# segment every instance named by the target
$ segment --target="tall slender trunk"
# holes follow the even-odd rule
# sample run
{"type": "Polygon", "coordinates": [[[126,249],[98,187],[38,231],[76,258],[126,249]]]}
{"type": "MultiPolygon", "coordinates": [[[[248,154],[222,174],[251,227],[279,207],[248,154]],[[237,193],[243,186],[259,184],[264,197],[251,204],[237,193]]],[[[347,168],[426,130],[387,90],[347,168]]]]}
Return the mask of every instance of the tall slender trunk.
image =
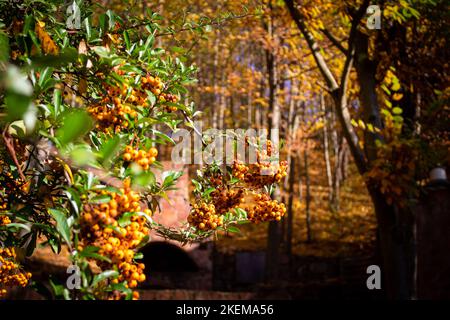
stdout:
{"type": "Polygon", "coordinates": [[[331,120],[332,126],[331,139],[333,147],[334,160],[333,165],[333,181],[331,199],[332,207],[331,207],[333,211],[338,212],[339,210],[339,192],[341,180],[341,174],[339,158],[340,151],[338,131],[337,132],[336,114],[333,106],[333,112],[331,116],[331,120]]]}
{"type": "Polygon", "coordinates": [[[286,234],[286,251],[288,255],[290,262],[292,257],[292,245],[293,227],[294,213],[293,209],[294,191],[294,185],[296,174],[295,176],[296,161],[296,157],[292,155],[290,164],[289,181],[288,191],[289,193],[288,197],[287,210],[287,214],[286,221],[287,219],[286,234]]]}
{"type": "Polygon", "coordinates": [[[218,122],[220,129],[224,129],[225,127],[225,116],[226,106],[225,87],[225,73],[222,74],[221,83],[221,91],[219,101],[219,117],[218,122]]]}
{"type": "Polygon", "coordinates": [[[304,153],[304,160],[305,180],[305,184],[306,190],[305,201],[306,209],[305,207],[306,218],[307,238],[307,242],[311,242],[312,240],[311,222],[310,209],[310,202],[311,198],[310,191],[310,183],[309,168],[309,164],[308,153],[307,148],[305,148],[304,153]]]}
{"type": "MultiPolygon", "coordinates": [[[[280,108],[276,97],[277,87],[277,74],[275,56],[272,49],[266,49],[266,62],[269,85],[269,104],[268,123],[270,129],[279,129],[280,125],[280,108]]],[[[266,276],[268,281],[276,281],[279,276],[279,261],[281,236],[279,223],[275,221],[271,221],[268,228],[266,264],[266,276]]],[[[274,34],[272,17],[269,16],[266,26],[269,37],[273,38],[274,34]]],[[[272,198],[276,200],[280,200],[280,191],[278,187],[272,194],[272,198]]],[[[271,4],[269,1],[269,5],[271,9],[271,4]]]]}
{"type": "Polygon", "coordinates": [[[320,110],[323,114],[323,140],[324,158],[326,169],[327,181],[328,185],[329,201],[331,207],[332,205],[333,193],[332,189],[333,185],[330,160],[329,149],[329,145],[328,118],[328,114],[325,105],[324,93],[320,93],[320,110]]]}
{"type": "Polygon", "coordinates": [[[214,46],[214,57],[213,64],[212,87],[214,88],[213,97],[214,104],[212,108],[212,127],[217,129],[218,125],[219,111],[217,107],[219,104],[219,100],[216,88],[217,84],[218,61],[219,57],[219,36],[218,36],[215,41],[214,46]]]}

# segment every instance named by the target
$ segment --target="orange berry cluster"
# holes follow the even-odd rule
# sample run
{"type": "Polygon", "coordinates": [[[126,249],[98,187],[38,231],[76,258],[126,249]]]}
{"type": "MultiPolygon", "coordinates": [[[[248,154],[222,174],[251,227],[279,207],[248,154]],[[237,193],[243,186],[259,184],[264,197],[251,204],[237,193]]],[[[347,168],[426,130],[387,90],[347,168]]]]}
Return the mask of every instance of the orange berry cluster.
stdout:
{"type": "Polygon", "coordinates": [[[196,203],[192,205],[192,209],[187,219],[190,224],[200,230],[204,231],[211,230],[215,230],[219,226],[223,226],[223,216],[216,213],[216,209],[214,204],[210,203],[210,204],[205,203],[204,201],[199,204],[196,203]]]}
{"type": "MultiPolygon", "coordinates": [[[[8,206],[8,202],[0,195],[0,210],[6,210],[8,206]]],[[[0,226],[1,224],[1,219],[0,221],[0,226]]],[[[1,216],[0,219],[2,218],[1,216]]]]}
{"type": "MultiPolygon", "coordinates": [[[[172,94],[162,92],[164,86],[160,78],[148,75],[140,79],[140,86],[133,87],[126,83],[119,86],[113,86],[105,84],[106,95],[102,98],[100,102],[88,107],[88,112],[96,119],[97,123],[96,127],[101,130],[119,132],[129,127],[128,119],[132,120],[137,118],[137,112],[134,107],[149,107],[149,103],[148,99],[147,90],[151,92],[162,102],[177,102],[178,98],[172,94]]],[[[178,109],[173,106],[165,106],[167,112],[173,112],[178,109]]],[[[125,71],[119,70],[115,72],[119,75],[123,75],[125,71]]]]}
{"type": "MultiPolygon", "coordinates": [[[[107,131],[120,132],[128,127],[129,125],[127,117],[131,120],[137,118],[137,111],[128,105],[124,105],[121,99],[116,95],[121,91],[119,88],[111,87],[107,89],[108,95],[102,98],[100,102],[88,107],[87,110],[94,118],[97,122],[96,127],[97,129],[107,131]]],[[[122,92],[126,93],[126,88],[122,92]]]]}
{"type": "Polygon", "coordinates": [[[249,186],[258,188],[275,183],[279,183],[287,174],[287,161],[280,161],[279,165],[271,161],[270,158],[272,156],[274,147],[269,139],[267,142],[267,150],[257,151],[257,162],[246,165],[239,161],[235,161],[232,166],[232,175],[242,181],[249,186]]]}
{"type": "Polygon", "coordinates": [[[0,210],[6,210],[10,208],[8,200],[12,196],[16,198],[21,195],[28,193],[30,186],[30,181],[26,182],[21,178],[15,178],[10,171],[5,171],[5,170],[0,173],[0,210]]]}
{"type": "Polygon", "coordinates": [[[5,296],[7,292],[7,288],[15,286],[20,286],[25,287],[31,277],[31,273],[22,273],[19,269],[19,265],[15,262],[16,258],[16,254],[14,248],[0,248],[0,297],[5,296]]]}
{"type": "MultiPolygon", "coordinates": [[[[177,96],[167,93],[162,93],[160,97],[160,101],[163,102],[169,102],[176,103],[178,100],[177,96]]],[[[175,106],[171,105],[165,105],[165,111],[169,113],[174,112],[175,112],[179,109],[175,106]]]]}
{"type": "Polygon", "coordinates": [[[149,151],[141,150],[137,150],[131,146],[129,145],[125,147],[125,152],[123,155],[123,160],[126,162],[134,162],[141,166],[144,170],[148,170],[151,165],[156,161],[156,156],[158,155],[158,151],[157,149],[153,147],[148,150],[149,151]]]}
{"type": "Polygon", "coordinates": [[[149,209],[141,210],[140,199],[140,195],[130,189],[130,180],[125,180],[120,194],[108,191],[101,191],[100,193],[112,197],[108,203],[96,204],[85,204],[81,219],[81,246],[80,250],[85,246],[91,245],[99,247],[99,253],[111,259],[111,263],[105,262],[96,262],[103,269],[109,270],[115,266],[119,273],[119,277],[111,281],[117,283],[127,281],[126,287],[133,288],[137,287],[138,283],[145,281],[145,275],[143,271],[145,267],[142,263],[137,264],[133,260],[137,247],[149,232],[146,222],[146,218],[142,216],[134,215],[130,218],[128,225],[119,226],[118,220],[127,212],[138,212],[142,211],[147,214],[152,214],[149,209]]]}
{"type": "Polygon", "coordinates": [[[216,190],[211,193],[212,198],[212,202],[215,206],[216,213],[220,215],[225,214],[232,209],[236,208],[244,202],[244,196],[245,194],[243,189],[236,190],[232,189],[227,190],[222,186],[216,190]]]}
{"type": "Polygon", "coordinates": [[[286,212],[286,208],[284,204],[270,198],[269,194],[254,194],[254,199],[256,203],[247,210],[247,216],[249,220],[255,223],[261,222],[272,221],[280,221],[286,212]]]}
{"type": "MultiPolygon", "coordinates": [[[[172,94],[162,92],[164,86],[160,78],[151,76],[152,75],[147,75],[146,77],[142,78],[141,83],[141,88],[145,90],[150,90],[154,95],[158,97],[159,101],[163,103],[166,102],[171,102],[175,103],[178,101],[178,97],[172,94]]],[[[173,112],[177,111],[177,107],[173,106],[167,106],[166,104],[165,108],[167,112],[173,112]]]]}
{"type": "Polygon", "coordinates": [[[9,217],[7,216],[0,216],[0,226],[4,226],[10,223],[11,223],[11,221],[9,217]]]}
{"type": "Polygon", "coordinates": [[[232,174],[237,178],[242,181],[246,184],[253,187],[261,187],[275,183],[279,183],[287,174],[287,161],[281,161],[279,166],[270,162],[266,163],[262,163],[258,162],[253,164],[246,165],[235,160],[232,167],[232,174]]]}

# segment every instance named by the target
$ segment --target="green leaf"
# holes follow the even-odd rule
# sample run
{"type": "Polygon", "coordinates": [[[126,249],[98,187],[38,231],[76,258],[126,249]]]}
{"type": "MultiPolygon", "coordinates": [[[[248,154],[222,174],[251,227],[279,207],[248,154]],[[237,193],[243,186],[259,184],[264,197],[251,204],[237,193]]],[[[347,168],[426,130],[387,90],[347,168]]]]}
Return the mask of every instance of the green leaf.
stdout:
{"type": "Polygon", "coordinates": [[[94,46],[96,47],[92,47],[92,50],[98,55],[102,58],[107,58],[105,59],[111,58],[111,52],[106,47],[102,46],[94,46]]]}
{"type": "Polygon", "coordinates": [[[6,96],[5,101],[7,113],[7,120],[12,121],[22,119],[24,116],[32,106],[31,99],[30,97],[12,92],[8,92],[6,96]]]}
{"type": "Polygon", "coordinates": [[[154,34],[151,34],[147,39],[144,46],[143,51],[146,52],[153,46],[154,42],[155,39],[154,34]]]}
{"type": "Polygon", "coordinates": [[[154,185],[156,181],[156,178],[153,172],[149,171],[144,171],[138,174],[133,177],[133,183],[135,183],[143,187],[146,187],[154,185]]]}
{"type": "Polygon", "coordinates": [[[126,29],[123,33],[124,40],[126,45],[127,50],[129,50],[131,46],[130,41],[129,35],[127,30],[126,29]]]}
{"type": "Polygon", "coordinates": [[[76,61],[78,57],[78,52],[75,48],[67,47],[58,55],[44,55],[33,57],[32,61],[31,68],[44,67],[58,67],[67,65],[76,61]]]}
{"type": "Polygon", "coordinates": [[[166,188],[174,184],[174,180],[175,181],[184,174],[182,173],[184,172],[170,171],[165,171],[167,172],[163,172],[162,176],[164,180],[163,181],[163,188],[166,188]]]}
{"type": "Polygon", "coordinates": [[[92,246],[86,246],[79,254],[79,256],[85,258],[91,258],[102,261],[111,262],[111,260],[107,257],[101,255],[97,253],[99,249],[98,247],[92,246]]]}
{"type": "Polygon", "coordinates": [[[63,285],[57,284],[52,280],[54,279],[49,279],[49,282],[52,288],[52,290],[53,292],[56,297],[60,297],[63,296],[64,287],[63,285]]]}
{"type": "Polygon", "coordinates": [[[114,29],[115,25],[115,18],[114,14],[111,10],[107,10],[106,14],[108,18],[109,25],[109,29],[112,30],[114,29]]]}
{"type": "Polygon", "coordinates": [[[61,144],[64,145],[73,141],[80,137],[89,131],[92,126],[93,121],[89,115],[85,111],[81,110],[73,110],[71,113],[67,114],[60,129],[57,130],[56,136],[61,144]]]}
{"type": "Polygon", "coordinates": [[[113,270],[107,270],[95,276],[94,278],[91,286],[93,287],[95,286],[100,282],[108,278],[113,278],[118,276],[119,274],[117,271],[113,270]]]}
{"type": "Polygon", "coordinates": [[[26,249],[25,253],[27,257],[30,257],[33,253],[36,247],[37,241],[37,233],[35,232],[32,233],[31,239],[26,247],[26,249]]]}
{"type": "Polygon", "coordinates": [[[143,253],[139,252],[140,253],[136,253],[133,258],[134,260],[138,260],[143,259],[144,255],[143,257],[143,253]]]}
{"type": "Polygon", "coordinates": [[[150,239],[149,235],[145,235],[147,236],[144,236],[139,244],[137,245],[136,250],[138,250],[144,247],[150,240],[150,239]]]}
{"type": "Polygon", "coordinates": [[[112,290],[116,290],[128,294],[126,295],[130,295],[132,294],[132,290],[129,288],[125,287],[125,284],[123,283],[120,283],[116,284],[111,284],[110,286],[112,290]]]}
{"type": "Polygon", "coordinates": [[[65,190],[66,195],[70,202],[74,210],[77,215],[80,213],[80,208],[82,203],[77,190],[73,188],[70,187],[65,190]]]}
{"type": "Polygon", "coordinates": [[[398,115],[402,113],[403,112],[401,108],[399,107],[395,107],[392,109],[392,113],[398,115]]]}
{"type": "Polygon", "coordinates": [[[186,50],[184,48],[176,46],[174,46],[170,49],[174,52],[177,53],[184,53],[186,50]]]}
{"type": "Polygon", "coordinates": [[[5,226],[9,229],[11,229],[9,228],[17,230],[18,229],[23,229],[29,232],[31,231],[30,227],[27,225],[19,223],[10,223],[5,226]]]}
{"type": "Polygon", "coordinates": [[[89,42],[91,39],[91,28],[89,18],[87,18],[84,20],[84,24],[86,31],[87,41],[89,42]]]}
{"type": "Polygon", "coordinates": [[[235,233],[239,233],[241,232],[237,227],[229,226],[226,228],[227,233],[228,232],[235,233]]]}
{"type": "Polygon", "coordinates": [[[131,223],[131,217],[137,214],[133,212],[127,212],[123,214],[118,221],[119,226],[121,227],[125,227],[131,223]]]}
{"type": "Polygon", "coordinates": [[[146,89],[147,97],[147,98],[150,103],[150,107],[153,107],[156,102],[156,97],[151,91],[147,90],[146,89]]]}
{"type": "Polygon", "coordinates": [[[0,62],[7,62],[9,58],[9,40],[6,34],[2,32],[1,34],[0,32],[0,62]]]}
{"type": "Polygon", "coordinates": [[[107,195],[97,195],[90,199],[90,203],[98,204],[107,203],[111,200],[111,197],[107,195]]]}
{"type": "Polygon", "coordinates": [[[208,196],[214,191],[217,189],[212,187],[210,188],[209,188],[205,191],[204,191],[203,195],[207,197],[208,196]]]}
{"type": "Polygon", "coordinates": [[[100,150],[100,154],[102,161],[104,165],[110,161],[118,152],[120,148],[121,144],[121,140],[119,136],[115,136],[107,141],[106,143],[102,144],[102,146],[100,150]]]}
{"type": "Polygon", "coordinates": [[[51,215],[52,215],[56,222],[56,228],[59,233],[68,245],[70,246],[70,230],[67,222],[67,218],[65,214],[61,211],[56,209],[50,208],[48,210],[51,215]]]}
{"type": "Polygon", "coordinates": [[[92,151],[88,145],[76,145],[72,151],[71,149],[70,156],[72,160],[73,160],[76,165],[81,166],[91,163],[95,161],[95,157],[92,151]]]}
{"type": "Polygon", "coordinates": [[[175,145],[175,143],[173,139],[167,135],[157,130],[152,130],[153,133],[158,137],[162,139],[167,142],[172,143],[170,144],[175,145]]]}
{"type": "Polygon", "coordinates": [[[191,180],[191,181],[194,186],[195,186],[195,190],[200,191],[202,190],[202,187],[200,183],[194,179],[191,180]]]}

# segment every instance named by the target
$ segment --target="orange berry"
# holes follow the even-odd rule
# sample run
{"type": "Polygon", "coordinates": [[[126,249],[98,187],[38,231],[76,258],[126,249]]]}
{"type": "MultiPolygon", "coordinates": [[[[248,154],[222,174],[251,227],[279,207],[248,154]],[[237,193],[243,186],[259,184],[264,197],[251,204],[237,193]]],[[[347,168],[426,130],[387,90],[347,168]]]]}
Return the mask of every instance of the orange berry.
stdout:
{"type": "Polygon", "coordinates": [[[126,161],[130,161],[132,159],[132,155],[130,153],[126,153],[123,155],[123,159],[126,161]]]}
{"type": "Polygon", "coordinates": [[[158,151],[155,147],[151,147],[153,148],[150,148],[149,153],[150,157],[156,157],[158,155],[158,151]]]}

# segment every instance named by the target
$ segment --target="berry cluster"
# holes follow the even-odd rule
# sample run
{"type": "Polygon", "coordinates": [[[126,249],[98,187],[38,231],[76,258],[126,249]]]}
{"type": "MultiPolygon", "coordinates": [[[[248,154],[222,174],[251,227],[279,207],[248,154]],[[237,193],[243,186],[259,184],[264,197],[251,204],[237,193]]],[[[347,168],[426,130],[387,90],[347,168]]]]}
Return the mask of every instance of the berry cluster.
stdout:
{"type": "MultiPolygon", "coordinates": [[[[96,127],[97,129],[107,131],[120,132],[128,127],[129,125],[128,119],[132,120],[137,118],[137,111],[128,105],[124,105],[122,100],[115,95],[121,91],[121,89],[114,87],[107,88],[108,95],[102,98],[100,102],[88,107],[87,110],[94,118],[97,122],[96,127]]],[[[124,92],[126,93],[126,89],[123,89],[124,92]]]]}
{"type": "MultiPolygon", "coordinates": [[[[178,98],[172,94],[162,92],[164,86],[160,78],[148,75],[141,78],[140,82],[137,86],[132,86],[126,83],[125,84],[113,86],[108,84],[104,84],[106,95],[97,103],[91,106],[87,109],[97,122],[96,129],[107,131],[120,132],[129,127],[129,121],[134,121],[137,117],[136,107],[149,107],[149,104],[147,91],[152,92],[160,102],[177,102],[178,98]]],[[[165,106],[166,112],[173,112],[178,109],[173,106],[165,106]]],[[[115,72],[119,75],[123,75],[125,71],[119,70],[115,72]]]]}
{"type": "Polygon", "coordinates": [[[216,213],[215,205],[211,203],[209,204],[203,202],[199,204],[193,204],[190,214],[187,219],[190,224],[203,231],[211,230],[215,230],[219,226],[223,225],[223,218],[220,214],[216,213]]]}
{"type": "Polygon", "coordinates": [[[274,148],[271,141],[267,140],[267,150],[257,150],[257,159],[256,163],[252,163],[247,165],[237,161],[234,162],[232,168],[232,175],[251,187],[258,188],[275,183],[279,183],[287,174],[287,161],[280,161],[280,163],[275,163],[269,158],[273,155],[274,148]]]}
{"type": "MultiPolygon", "coordinates": [[[[8,206],[8,204],[6,200],[4,199],[2,195],[0,195],[0,210],[6,210],[8,206]]],[[[1,220],[0,221],[0,226],[1,224],[1,220]]],[[[2,217],[0,217],[0,219],[2,219],[2,217]]]]}
{"type": "Polygon", "coordinates": [[[224,215],[225,214],[232,209],[236,208],[244,202],[244,196],[245,194],[243,189],[233,190],[235,189],[226,189],[222,186],[217,189],[211,193],[212,203],[214,204],[216,213],[220,215],[224,215]]]}
{"type": "Polygon", "coordinates": [[[0,210],[10,209],[9,202],[12,198],[16,199],[23,195],[28,193],[30,186],[30,182],[25,182],[21,177],[15,178],[14,175],[9,171],[3,170],[0,174],[0,210]]]}
{"type": "MultiPolygon", "coordinates": [[[[112,284],[126,281],[126,286],[130,288],[135,288],[139,282],[145,281],[144,264],[134,262],[134,258],[137,247],[149,232],[146,222],[146,217],[138,215],[132,215],[129,221],[119,224],[118,220],[123,217],[125,213],[136,213],[142,211],[147,214],[152,214],[149,209],[141,210],[140,199],[139,194],[130,189],[130,180],[124,180],[124,187],[120,189],[120,194],[108,191],[100,191],[101,194],[108,195],[111,199],[109,202],[100,204],[85,204],[81,219],[81,244],[80,251],[85,246],[93,245],[100,248],[98,253],[110,259],[112,263],[104,262],[96,262],[100,267],[107,270],[114,268],[118,270],[119,274],[118,278],[112,280],[112,284]]],[[[117,292],[107,298],[117,297],[117,292]]]]}
{"type": "Polygon", "coordinates": [[[7,216],[0,216],[0,226],[4,226],[10,223],[11,223],[11,221],[9,217],[7,216]]]}
{"type": "Polygon", "coordinates": [[[281,161],[279,165],[274,164],[269,162],[259,162],[252,164],[246,165],[235,160],[232,167],[232,172],[233,176],[237,178],[246,184],[252,187],[258,188],[275,183],[279,183],[287,174],[287,164],[285,161],[281,161]]]}
{"type": "Polygon", "coordinates": [[[141,150],[137,150],[130,145],[129,145],[125,147],[125,152],[123,155],[123,160],[126,162],[134,162],[141,166],[144,170],[148,170],[151,165],[156,161],[156,156],[158,155],[158,151],[157,149],[153,147],[148,150],[149,151],[141,150]]]}
{"type": "Polygon", "coordinates": [[[286,208],[284,204],[270,198],[269,194],[254,194],[254,198],[255,204],[248,209],[248,219],[254,223],[270,221],[275,220],[279,222],[286,212],[286,208]]]}
{"type": "Polygon", "coordinates": [[[10,287],[17,286],[25,287],[31,277],[31,273],[22,273],[19,268],[18,264],[15,262],[16,258],[16,254],[14,248],[0,248],[0,297],[5,296],[7,292],[6,288],[10,287]]]}

